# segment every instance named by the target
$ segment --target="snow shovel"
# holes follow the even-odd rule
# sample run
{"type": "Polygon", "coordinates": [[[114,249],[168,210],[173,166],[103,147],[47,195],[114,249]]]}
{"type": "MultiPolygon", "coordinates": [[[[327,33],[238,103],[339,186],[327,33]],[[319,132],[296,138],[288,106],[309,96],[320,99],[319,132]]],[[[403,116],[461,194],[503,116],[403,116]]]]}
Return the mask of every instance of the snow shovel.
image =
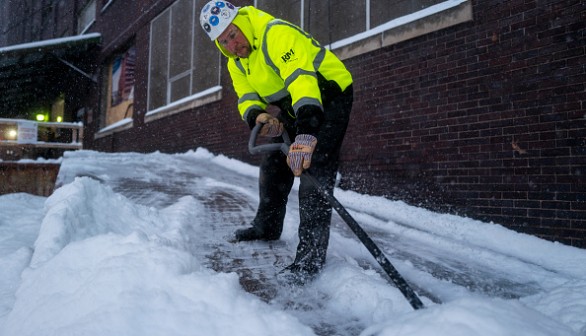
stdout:
{"type": "MultiPolygon", "coordinates": [[[[331,194],[311,175],[307,171],[303,171],[302,175],[315,186],[342,218],[379,264],[394,284],[401,292],[415,310],[419,309],[424,307],[418,296],[409,285],[374,242],[347,211],[339,201],[331,194]]],[[[285,143],[275,143],[256,145],[257,137],[262,124],[257,124],[252,130],[248,145],[249,152],[254,155],[279,150],[287,155],[289,150],[290,140],[285,130],[282,136],[285,143]]]]}

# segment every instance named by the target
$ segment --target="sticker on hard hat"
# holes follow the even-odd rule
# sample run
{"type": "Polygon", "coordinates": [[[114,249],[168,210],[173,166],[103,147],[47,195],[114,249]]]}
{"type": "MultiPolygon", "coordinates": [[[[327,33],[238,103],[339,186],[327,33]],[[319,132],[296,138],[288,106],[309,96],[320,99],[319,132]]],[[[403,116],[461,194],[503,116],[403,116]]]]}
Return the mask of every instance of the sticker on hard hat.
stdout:
{"type": "Polygon", "coordinates": [[[212,40],[217,39],[220,34],[226,29],[238,13],[238,7],[237,7],[230,3],[225,1],[210,1],[205,5],[200,14],[200,24],[212,40]]]}

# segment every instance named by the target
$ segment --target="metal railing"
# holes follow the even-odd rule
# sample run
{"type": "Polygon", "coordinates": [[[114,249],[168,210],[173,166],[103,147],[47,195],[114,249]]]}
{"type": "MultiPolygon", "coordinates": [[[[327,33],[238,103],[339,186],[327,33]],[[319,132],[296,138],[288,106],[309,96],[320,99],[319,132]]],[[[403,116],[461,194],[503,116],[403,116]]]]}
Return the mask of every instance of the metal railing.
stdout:
{"type": "Polygon", "coordinates": [[[70,149],[82,149],[83,141],[83,123],[53,122],[40,122],[29,120],[0,118],[0,146],[19,146],[39,148],[70,149]]]}

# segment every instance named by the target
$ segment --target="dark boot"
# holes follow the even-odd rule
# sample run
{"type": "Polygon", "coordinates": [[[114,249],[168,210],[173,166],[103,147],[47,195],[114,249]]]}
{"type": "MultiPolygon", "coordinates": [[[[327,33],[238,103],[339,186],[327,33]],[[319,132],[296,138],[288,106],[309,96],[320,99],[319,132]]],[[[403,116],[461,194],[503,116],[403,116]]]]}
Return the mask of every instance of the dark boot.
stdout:
{"type": "Polygon", "coordinates": [[[313,268],[309,269],[299,264],[293,263],[277,273],[277,280],[282,283],[288,285],[298,286],[302,286],[314,280],[320,270],[313,268]]]}
{"type": "Polygon", "coordinates": [[[278,237],[276,238],[272,237],[268,237],[263,231],[259,229],[255,226],[254,226],[244,229],[240,229],[235,232],[235,241],[239,242],[242,241],[265,240],[274,240],[278,239],[278,237]]]}
{"type": "Polygon", "coordinates": [[[286,157],[280,152],[273,152],[264,156],[260,166],[259,189],[259,198],[260,200],[256,215],[249,228],[244,229],[240,229],[235,232],[235,241],[241,241],[264,240],[266,241],[277,240],[280,238],[282,232],[288,196],[293,184],[294,178],[286,162],[286,157]]]}

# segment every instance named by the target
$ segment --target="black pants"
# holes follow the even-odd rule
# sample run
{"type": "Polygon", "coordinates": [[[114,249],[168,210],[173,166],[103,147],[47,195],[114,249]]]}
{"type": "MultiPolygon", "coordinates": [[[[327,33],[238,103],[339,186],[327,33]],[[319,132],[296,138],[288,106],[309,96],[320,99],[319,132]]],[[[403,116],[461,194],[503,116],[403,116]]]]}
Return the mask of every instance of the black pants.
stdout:
{"type": "MultiPolygon", "coordinates": [[[[305,271],[309,273],[316,273],[321,270],[325,262],[329,239],[332,208],[327,201],[311,183],[302,175],[300,180],[299,199],[300,222],[299,227],[299,243],[294,263],[300,266],[305,271]]],[[[282,232],[288,196],[291,190],[294,180],[294,176],[286,162],[286,156],[280,152],[274,152],[265,155],[261,161],[259,182],[260,200],[256,216],[252,224],[262,231],[267,239],[278,239],[282,232]]],[[[312,157],[311,166],[308,171],[328,192],[333,193],[339,162],[340,150],[348,124],[353,101],[353,93],[351,85],[344,93],[332,99],[330,103],[324,106],[324,120],[317,135],[318,142],[312,157]]],[[[285,125],[288,133],[293,142],[295,134],[295,128],[285,125]]],[[[281,138],[276,138],[274,142],[282,142],[281,138]]]]}

